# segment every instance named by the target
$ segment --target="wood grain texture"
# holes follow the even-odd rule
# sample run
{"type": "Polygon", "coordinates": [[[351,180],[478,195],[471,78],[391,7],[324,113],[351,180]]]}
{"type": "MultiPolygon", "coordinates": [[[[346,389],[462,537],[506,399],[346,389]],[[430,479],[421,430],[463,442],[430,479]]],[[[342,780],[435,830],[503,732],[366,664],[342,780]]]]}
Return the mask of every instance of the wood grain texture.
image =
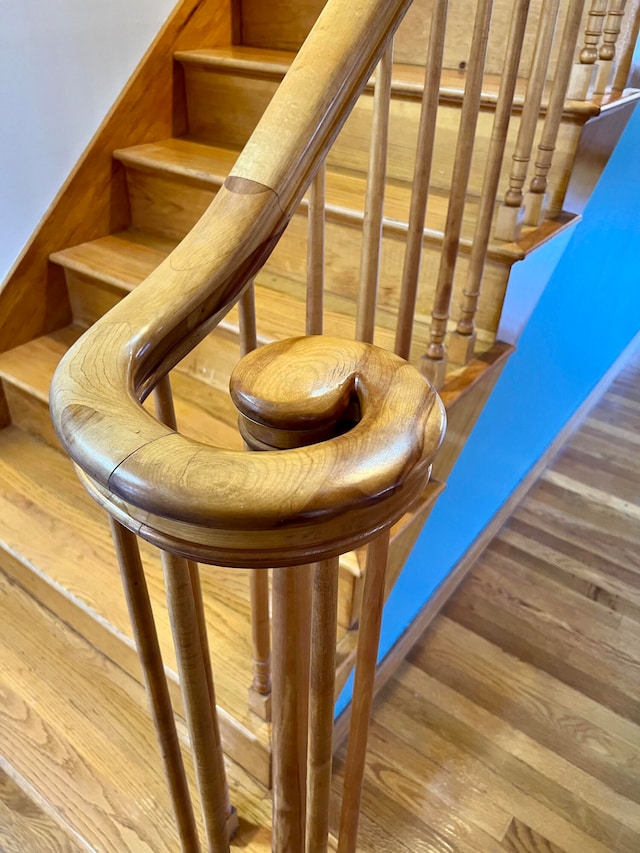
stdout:
{"type": "MultiPolygon", "coordinates": [[[[459,622],[440,616],[421,638],[405,664],[379,695],[374,711],[362,806],[362,850],[388,849],[494,851],[589,853],[635,850],[639,843],[640,811],[638,800],[640,725],[628,716],[612,709],[606,697],[593,697],[588,676],[578,685],[549,670],[543,654],[522,661],[519,633],[528,631],[522,622],[497,644],[459,622]]],[[[609,671],[609,691],[618,691],[620,679],[637,694],[636,660],[640,650],[636,619],[622,618],[620,608],[611,609],[608,596],[591,595],[588,587],[553,578],[552,559],[562,574],[581,565],[598,588],[616,584],[617,601],[624,596],[632,609],[639,570],[637,524],[610,504],[540,479],[486,552],[468,582],[453,594],[449,607],[455,612],[476,613],[473,575],[490,570],[500,573],[500,589],[529,603],[544,590],[547,606],[530,610],[542,637],[553,631],[554,611],[563,610],[565,630],[582,636],[580,652],[598,657],[586,635],[608,637],[612,656],[624,652],[624,669],[609,671]],[[497,565],[495,555],[504,553],[509,542],[509,562],[497,565]]],[[[632,477],[639,478],[630,448],[637,444],[632,416],[639,404],[640,357],[635,357],[567,445],[589,448],[594,460],[611,464],[610,493],[618,479],[625,491],[632,477]],[[630,471],[616,470],[615,457],[631,459],[630,471]]],[[[344,748],[335,759],[334,791],[338,796],[342,780],[344,748]]],[[[492,596],[491,624],[501,622],[499,596],[492,596]]],[[[570,667],[575,658],[564,653],[570,667]]]]}
{"type": "MultiPolygon", "coordinates": [[[[56,452],[11,426],[0,434],[0,536],[12,556],[2,553],[2,566],[48,608],[139,682],[141,680],[139,665],[105,514],[86,496],[68,461],[56,452]]],[[[225,752],[241,765],[250,766],[255,777],[267,784],[270,777],[269,729],[247,710],[246,691],[250,678],[252,651],[251,647],[248,578],[244,572],[220,569],[203,573],[202,581],[208,629],[217,639],[211,650],[220,698],[219,716],[225,752]]],[[[141,549],[163,658],[168,671],[170,694],[178,715],[183,713],[158,551],[141,542],[141,549]]]]}
{"type": "MultiPolygon", "coordinates": [[[[190,138],[216,145],[242,147],[273,96],[294,54],[283,52],[232,48],[213,51],[194,51],[178,55],[185,66],[189,96],[190,138]],[[233,108],[239,100],[245,107],[241,116],[237,116],[233,108]]],[[[388,175],[392,180],[410,182],[414,171],[421,99],[424,91],[424,74],[422,67],[395,63],[392,70],[389,139],[388,175]]],[[[431,176],[432,187],[446,191],[450,186],[460,115],[468,73],[443,69],[434,79],[433,104],[437,111],[437,123],[433,124],[435,158],[431,176]]],[[[374,76],[369,81],[327,156],[328,167],[338,170],[351,169],[362,173],[367,171],[372,129],[374,76]]],[[[550,174],[554,212],[561,209],[562,196],[582,127],[588,118],[600,114],[601,102],[568,101],[564,104],[562,128],[559,134],[557,161],[550,174]]],[[[469,192],[475,196],[481,195],[484,170],[490,145],[494,112],[501,87],[501,73],[482,75],[469,192]]],[[[514,148],[528,81],[521,77],[516,82],[508,141],[510,151],[514,148]]],[[[538,106],[535,134],[539,137],[549,101],[548,85],[538,106]]],[[[508,157],[499,171],[501,187],[506,185],[509,173],[508,157]]],[[[622,95],[616,93],[606,96],[605,102],[617,103],[622,95]]]]}
{"type": "MultiPolygon", "coordinates": [[[[292,5],[291,0],[274,0],[267,11],[259,0],[242,0],[243,44],[294,50],[300,46],[322,8],[324,0],[307,0],[292,5]]],[[[434,0],[415,0],[398,32],[396,50],[400,61],[420,65],[424,60],[428,35],[428,24],[433,15],[434,0]]],[[[464,77],[465,67],[460,65],[468,62],[472,35],[469,23],[472,6],[462,0],[455,0],[451,5],[450,17],[451,25],[444,58],[444,66],[464,77]]],[[[509,2],[499,2],[496,6],[495,38],[489,43],[488,66],[494,74],[500,74],[512,8],[509,2]]],[[[535,40],[535,25],[540,14],[541,1],[537,0],[532,6],[531,21],[525,44],[523,68],[530,68],[535,40]]],[[[557,60],[562,47],[556,44],[548,69],[549,79],[553,79],[557,60]]],[[[563,7],[560,27],[565,18],[563,7]]]]}
{"type": "Polygon", "coordinates": [[[85,848],[71,837],[22,790],[10,776],[0,769],[0,849],[5,853],[41,853],[44,849],[50,853],[79,853],[85,848]]]}
{"type": "Polygon", "coordinates": [[[184,130],[183,94],[175,78],[172,53],[176,49],[228,44],[230,33],[230,10],[225,0],[180,0],[51,205],[5,281],[0,294],[0,339],[4,350],[63,325],[69,321],[69,305],[58,267],[48,267],[48,256],[56,250],[104,235],[128,225],[128,209],[123,169],[113,169],[112,154],[114,147],[153,141],[184,130]]]}
{"type": "MultiPolygon", "coordinates": [[[[155,527],[187,556],[212,561],[212,532],[217,529],[221,538],[214,547],[224,563],[272,565],[275,559],[295,560],[300,548],[347,550],[378,523],[390,524],[406,510],[424,488],[433,455],[440,441],[444,415],[441,405],[417,373],[394,355],[337,339],[311,338],[273,345],[286,361],[293,355],[290,390],[282,384],[281,373],[268,347],[257,350],[240,363],[246,377],[257,367],[256,385],[240,392],[240,370],[236,397],[249,405],[244,414],[259,427],[288,435],[292,428],[301,437],[338,419],[355,390],[359,395],[362,419],[357,427],[332,441],[279,454],[236,454],[193,443],[148,418],[146,437],[130,425],[121,433],[124,444],[109,437],[106,459],[98,460],[65,416],[69,447],[84,465],[113,492],[121,482],[124,489],[117,501],[119,517],[139,514],[138,522],[129,521],[145,537],[156,538],[155,527]],[[399,455],[385,456],[384,464],[372,468],[358,458],[358,451],[388,418],[408,426],[407,438],[395,444],[399,455]],[[154,489],[148,492],[149,503],[141,515],[133,506],[147,501],[141,496],[149,487],[139,465],[156,467],[162,458],[163,482],[173,464],[181,471],[176,483],[180,492],[173,521],[167,500],[154,489]],[[281,513],[272,500],[274,482],[282,482],[296,501],[289,506],[290,530],[282,524],[281,513]],[[171,440],[172,450],[169,456],[154,454],[160,434],[171,440]],[[319,397],[311,401],[299,383],[306,375],[319,397]],[[366,509],[352,491],[351,474],[366,497],[366,509]],[[295,544],[293,530],[308,532],[305,546],[295,544]],[[314,460],[310,477],[305,466],[297,475],[297,460],[314,460]],[[383,483],[404,472],[391,494],[383,483]],[[412,421],[403,420],[399,413],[405,405],[414,417],[412,421]],[[212,479],[204,461],[208,455],[217,472],[212,479]],[[243,526],[242,518],[251,504],[253,520],[243,526]],[[330,373],[332,388],[323,376],[323,358],[330,373]],[[342,457],[347,464],[339,478],[335,473],[342,457]],[[292,391],[296,402],[293,408],[283,404],[292,391]],[[314,505],[313,523],[305,519],[307,508],[314,505]],[[217,498],[209,486],[216,480],[221,490],[217,498]],[[326,483],[333,482],[336,495],[327,495],[326,483]],[[198,464],[189,469],[187,460],[197,454],[198,464]],[[258,500],[260,483],[265,487],[264,501],[258,500]],[[252,496],[244,498],[238,488],[247,488],[252,496]],[[230,479],[228,488],[223,486],[222,471],[230,479]],[[415,412],[423,413],[420,422],[415,420],[415,412]],[[332,540],[324,540],[330,526],[332,540]],[[261,393],[266,395],[264,405],[259,403],[261,393]],[[240,474],[249,465],[252,473],[240,474]]],[[[54,400],[54,411],[71,413],[64,400],[72,390],[68,375],[54,400]]],[[[137,421],[145,412],[130,398],[130,412],[137,421]]],[[[105,500],[110,500],[104,486],[89,484],[105,500]]],[[[126,424],[121,401],[117,404],[119,424],[126,424]]],[[[114,344],[113,325],[107,324],[110,348],[114,344]]],[[[99,434],[103,414],[94,422],[99,434]]]]}

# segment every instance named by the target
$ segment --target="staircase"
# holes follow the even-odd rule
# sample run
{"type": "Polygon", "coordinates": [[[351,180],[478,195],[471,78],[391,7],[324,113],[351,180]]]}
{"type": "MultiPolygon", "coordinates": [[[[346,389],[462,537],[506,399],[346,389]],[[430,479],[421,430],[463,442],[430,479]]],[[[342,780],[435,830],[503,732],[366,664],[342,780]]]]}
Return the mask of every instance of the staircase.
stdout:
{"type": "MultiPolygon", "coordinates": [[[[36,798],[75,839],[91,850],[174,850],[177,840],[148,718],[138,659],[106,514],[85,494],[48,418],[49,386],[59,361],[80,335],[156,270],[195,225],[223,185],[324,3],[306,1],[293,15],[289,3],[237,3],[233,20],[222,0],[184,0],[177,8],[0,291],[0,544],[2,624],[7,627],[0,668],[3,703],[0,767],[36,798]]],[[[545,213],[539,223],[517,227],[509,240],[495,238],[500,213],[490,208],[491,237],[482,258],[482,288],[469,336],[459,333],[484,195],[510,17],[497,3],[483,70],[469,175],[460,197],[459,238],[451,244],[452,175],[470,65],[468,11],[452,2],[436,101],[438,111],[408,359],[439,386],[450,425],[430,482],[417,505],[393,525],[386,581],[388,595],[478,416],[535,303],[534,295],[521,310],[508,288],[513,264],[553,265],[553,242],[575,224],[579,211],[562,210],[572,171],[584,170],[581,148],[591,122],[612,123],[609,146],[640,93],[614,85],[603,94],[564,102],[553,164],[547,174],[545,213]],[[446,358],[428,356],[436,344],[432,306],[438,300],[442,261],[453,246],[446,358]]],[[[249,850],[268,850],[269,805],[264,799],[272,771],[268,691],[254,688],[269,660],[252,639],[251,571],[219,568],[200,573],[231,797],[241,816],[238,841],[249,850]]],[[[431,3],[416,0],[398,31],[390,77],[388,149],[383,185],[373,341],[387,350],[397,348],[396,328],[405,310],[401,273],[410,220],[431,3]]],[[[371,217],[369,144],[377,121],[377,82],[371,79],[327,156],[323,203],[324,285],[323,334],[362,339],[361,257],[374,250],[363,237],[371,217]]],[[[170,372],[179,432],[207,445],[240,450],[244,446],[228,389],[231,370],[252,343],[245,299],[170,372]]],[[[308,192],[254,283],[257,346],[305,334],[308,329],[308,224],[319,201],[308,192]]],[[[337,689],[345,684],[355,661],[366,554],[365,547],[340,558],[337,689]]],[[[183,709],[158,549],[140,542],[163,661],[184,747],[183,709]]],[[[526,73],[535,55],[536,28],[526,29],[504,157],[500,156],[497,180],[502,194],[513,184],[511,152],[517,147],[528,98],[526,73]]],[[[552,42],[534,128],[535,140],[543,134],[563,51],[562,38],[552,42]]],[[[630,4],[618,51],[625,59],[637,31],[638,3],[630,4]]],[[[562,32],[572,4],[562,3],[555,32],[562,32]]],[[[184,748],[190,784],[194,771],[184,748]]]]}

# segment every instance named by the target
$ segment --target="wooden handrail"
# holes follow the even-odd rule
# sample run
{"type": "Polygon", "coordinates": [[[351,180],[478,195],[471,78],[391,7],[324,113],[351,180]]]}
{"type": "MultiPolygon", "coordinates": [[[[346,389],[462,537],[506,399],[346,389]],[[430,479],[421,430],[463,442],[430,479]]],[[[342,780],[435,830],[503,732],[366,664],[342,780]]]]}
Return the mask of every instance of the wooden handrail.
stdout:
{"type": "MultiPolygon", "coordinates": [[[[361,420],[355,428],[335,439],[285,453],[250,454],[221,450],[192,441],[158,422],[140,404],[162,377],[209,332],[232,306],[271,251],[408,6],[410,0],[330,0],[216,199],[187,237],[147,280],[84,335],[61,362],[52,384],[52,414],[61,442],[83,473],[84,483],[121,523],[148,539],[190,559],[242,566],[291,565],[347,551],[401,515],[422,490],[444,426],[444,411],[432,390],[398,357],[354,343],[315,338],[267,349],[279,387],[291,375],[290,360],[306,361],[311,373],[308,381],[299,374],[288,390],[296,400],[284,418],[288,432],[301,433],[293,417],[310,394],[318,408],[305,414],[302,425],[325,428],[327,421],[339,419],[357,396],[361,420]],[[337,396],[328,388],[322,366],[340,391],[337,396]],[[392,444],[387,437],[391,420],[396,433],[392,444]]],[[[252,404],[247,416],[268,423],[272,413],[280,425],[283,415],[252,404]]],[[[235,395],[243,402],[251,397],[246,370],[241,368],[235,395]]],[[[247,358],[265,358],[261,349],[247,358]]]]}

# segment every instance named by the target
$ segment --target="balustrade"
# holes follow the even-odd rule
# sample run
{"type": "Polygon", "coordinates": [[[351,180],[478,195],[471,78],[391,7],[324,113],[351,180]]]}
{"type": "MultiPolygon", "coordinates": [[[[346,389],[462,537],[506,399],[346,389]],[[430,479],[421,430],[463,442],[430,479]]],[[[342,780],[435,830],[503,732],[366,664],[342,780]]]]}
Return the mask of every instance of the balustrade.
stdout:
{"type": "Polygon", "coordinates": [[[433,155],[439,94],[439,87],[444,49],[448,7],[448,0],[434,4],[430,28],[429,43],[425,70],[410,207],[395,343],[395,353],[408,360],[410,353],[422,255],[425,220],[433,155]]]}
{"type": "Polygon", "coordinates": [[[360,281],[356,323],[356,339],[373,343],[374,335],[384,208],[390,96],[391,91],[393,60],[393,42],[391,41],[378,68],[374,96],[374,107],[366,194],[362,238],[362,251],[360,281]]]}
{"type": "Polygon", "coordinates": [[[529,0],[516,3],[510,29],[487,161],[472,247],[458,323],[449,345],[450,357],[455,363],[466,364],[473,355],[476,337],[474,320],[477,309],[493,218],[493,213],[512,110],[513,99],[529,9],[529,0]]]}

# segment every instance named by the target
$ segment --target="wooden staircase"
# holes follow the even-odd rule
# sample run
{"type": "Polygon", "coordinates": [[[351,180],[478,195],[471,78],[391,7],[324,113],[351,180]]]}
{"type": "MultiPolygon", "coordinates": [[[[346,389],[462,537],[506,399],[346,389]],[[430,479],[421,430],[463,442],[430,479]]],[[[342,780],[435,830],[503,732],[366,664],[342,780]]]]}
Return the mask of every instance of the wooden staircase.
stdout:
{"type": "MultiPolygon", "coordinates": [[[[163,134],[146,114],[155,102],[152,82],[148,108],[140,92],[123,94],[122,109],[133,100],[144,131],[133,141],[131,131],[110,133],[113,161],[92,220],[91,185],[72,179],[0,292],[0,321],[6,346],[0,356],[0,583],[6,638],[0,687],[6,697],[0,766],[47,806],[61,824],[90,850],[175,850],[175,841],[147,719],[138,660],[105,513],[87,497],[59,443],[48,415],[48,388],[59,361],[80,334],[149,276],[192,228],[216,195],[285,73],[323,3],[305,3],[294,17],[288,3],[265,4],[245,0],[235,23],[245,43],[231,46],[222,3],[192,1],[180,4],[138,73],[138,87],[169,44],[176,58],[166,55],[163,75],[172,74],[172,135],[163,134]],[[71,216],[79,192],[84,219],[61,226],[71,216]],[[206,21],[213,14],[216,25],[205,39],[206,21]],[[29,302],[40,299],[37,316],[30,315],[29,302]],[[105,197],[114,204],[105,216],[105,197]]],[[[468,363],[451,359],[441,393],[449,415],[449,434],[421,503],[393,527],[387,584],[388,594],[514,344],[497,340],[511,267],[537,253],[578,218],[561,207],[585,121],[631,107],[638,93],[613,92],[601,98],[567,103],[549,183],[549,217],[542,225],[525,227],[517,241],[491,240],[486,256],[473,355],[468,363]]],[[[268,804],[255,805],[271,778],[271,726],[247,707],[253,656],[248,571],[217,568],[201,572],[223,743],[229,762],[233,802],[243,811],[235,792],[244,792],[254,829],[241,822],[239,840],[250,850],[268,850],[268,804]]],[[[391,126],[384,204],[375,343],[392,351],[400,304],[400,274],[409,213],[426,44],[427,2],[418,2],[399,31],[391,88],[391,126]]],[[[373,102],[373,83],[368,84],[326,161],[324,334],[354,338],[373,102]]],[[[240,357],[240,318],[236,308],[171,373],[179,432],[202,442],[229,449],[242,449],[235,409],[228,394],[229,375],[240,357]]],[[[451,172],[464,86],[467,46],[446,47],[419,287],[410,360],[419,367],[429,344],[431,308],[446,229],[451,172]]],[[[255,283],[258,345],[306,333],[307,202],[305,198],[255,283]]],[[[473,240],[499,82],[499,47],[509,21],[492,33],[453,288],[451,329],[458,318],[473,240]]],[[[338,686],[344,685],[353,665],[365,555],[355,551],[340,560],[338,686]]],[[[140,543],[172,699],[179,718],[183,712],[158,550],[140,543]]],[[[106,130],[79,166],[79,175],[93,157],[105,177],[106,130]]],[[[515,141],[527,82],[517,83],[509,139],[515,141]]],[[[503,159],[501,187],[508,185],[510,161],[503,159]]],[[[546,94],[538,120],[541,129],[548,99],[546,94]]],[[[550,81],[558,59],[549,62],[550,81]]]]}

